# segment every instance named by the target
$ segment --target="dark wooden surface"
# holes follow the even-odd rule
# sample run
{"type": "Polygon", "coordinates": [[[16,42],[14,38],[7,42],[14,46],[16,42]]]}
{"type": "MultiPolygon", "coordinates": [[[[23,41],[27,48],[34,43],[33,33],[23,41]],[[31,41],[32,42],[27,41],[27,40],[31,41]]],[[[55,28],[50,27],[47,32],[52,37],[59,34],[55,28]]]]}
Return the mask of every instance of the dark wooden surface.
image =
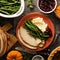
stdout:
{"type": "MultiPolygon", "coordinates": [[[[39,52],[36,53],[39,54],[40,54],[46,59],[44,60],[47,60],[47,57],[49,56],[41,54],[41,52],[44,53],[45,53],[49,54],[52,50],[58,46],[60,46],[60,33],[59,35],[60,31],[60,19],[58,19],[55,15],[53,11],[52,13],[48,14],[46,14],[52,21],[55,27],[55,37],[53,42],[48,48],[43,51],[39,52]],[[58,34],[58,38],[57,36],[58,34]],[[49,50],[50,50],[50,51],[49,52],[49,50]]],[[[1,26],[5,24],[6,23],[11,23],[13,26],[13,28],[7,32],[14,34],[15,35],[16,35],[15,31],[16,33],[16,27],[20,19],[25,15],[31,12],[40,12],[37,7],[36,4],[37,4],[37,0],[33,0],[35,6],[34,9],[31,9],[27,8],[26,4],[27,5],[25,2],[25,9],[22,15],[16,18],[10,19],[8,19],[4,18],[0,19],[0,24],[1,26]]],[[[10,49],[12,50],[16,49],[14,48],[18,46],[20,47],[20,44],[18,42],[10,49]]],[[[8,52],[4,55],[5,56],[0,57],[0,60],[6,60],[6,58],[5,58],[8,52]]],[[[60,0],[56,0],[58,1],[58,5],[60,5],[60,0]]]]}

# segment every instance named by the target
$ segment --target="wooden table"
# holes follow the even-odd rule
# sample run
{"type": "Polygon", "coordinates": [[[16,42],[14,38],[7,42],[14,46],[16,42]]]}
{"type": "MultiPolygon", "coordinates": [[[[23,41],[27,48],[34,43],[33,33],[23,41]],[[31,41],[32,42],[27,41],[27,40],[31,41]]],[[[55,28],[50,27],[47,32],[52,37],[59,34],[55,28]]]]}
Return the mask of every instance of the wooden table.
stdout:
{"type": "MultiPolygon", "coordinates": [[[[54,12],[50,14],[47,14],[47,16],[51,19],[54,24],[55,28],[55,37],[53,42],[46,50],[45,52],[45,50],[37,53],[38,54],[40,54],[42,52],[50,53],[52,50],[58,46],[60,46],[60,35],[58,35],[58,33],[60,33],[60,20],[55,16],[54,12]],[[58,36],[58,37],[57,39],[57,34],[58,36]],[[51,51],[46,51],[49,50],[51,51]]],[[[13,25],[13,28],[9,31],[8,32],[13,34],[16,35],[15,32],[17,24],[22,17],[26,14],[32,12],[40,12],[37,7],[36,4],[37,4],[36,1],[38,0],[33,0],[33,1],[35,5],[34,9],[30,10],[30,9],[26,7],[28,6],[25,6],[25,10],[23,14],[20,16],[16,18],[12,19],[8,19],[2,18],[2,20],[0,20],[0,25],[2,25],[9,22],[10,23],[13,25]]],[[[11,50],[14,49],[16,49],[14,48],[21,45],[17,42],[11,49],[11,50]]],[[[8,52],[4,55],[4,56],[0,58],[0,60],[5,60],[6,55],[8,52]]],[[[47,59],[48,56],[46,56],[42,54],[42,56],[46,59],[44,60],[48,60],[47,59]]],[[[58,1],[58,5],[60,5],[60,0],[56,0],[58,1]]],[[[27,4],[26,3],[26,5],[27,5],[27,4]]]]}

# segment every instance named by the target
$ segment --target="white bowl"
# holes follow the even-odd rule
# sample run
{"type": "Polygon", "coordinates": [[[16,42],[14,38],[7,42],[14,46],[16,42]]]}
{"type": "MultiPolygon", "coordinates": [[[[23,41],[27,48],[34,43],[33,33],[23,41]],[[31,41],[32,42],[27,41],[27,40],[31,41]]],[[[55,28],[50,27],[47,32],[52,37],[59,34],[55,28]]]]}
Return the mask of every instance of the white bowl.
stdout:
{"type": "Polygon", "coordinates": [[[44,58],[40,55],[37,55],[33,56],[32,60],[44,60],[44,58]]]}
{"type": "Polygon", "coordinates": [[[57,5],[57,1],[55,0],[55,6],[51,11],[47,12],[44,11],[40,9],[39,4],[39,0],[37,0],[37,6],[40,11],[40,12],[45,13],[50,13],[54,11],[56,9],[57,5]]]}
{"type": "Polygon", "coordinates": [[[20,16],[23,12],[25,7],[24,0],[21,0],[21,4],[20,9],[15,13],[16,14],[8,15],[1,13],[0,14],[1,17],[10,18],[14,18],[20,16]]]}

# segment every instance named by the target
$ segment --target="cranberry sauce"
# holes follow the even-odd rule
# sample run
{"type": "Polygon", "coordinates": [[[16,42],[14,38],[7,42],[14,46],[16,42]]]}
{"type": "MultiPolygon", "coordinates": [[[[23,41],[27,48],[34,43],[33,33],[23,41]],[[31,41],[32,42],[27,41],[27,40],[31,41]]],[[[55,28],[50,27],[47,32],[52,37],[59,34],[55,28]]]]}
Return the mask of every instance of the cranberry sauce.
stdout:
{"type": "Polygon", "coordinates": [[[55,4],[55,0],[39,0],[39,5],[40,9],[44,11],[44,12],[48,12],[52,10],[53,8],[54,10],[55,4]]]}
{"type": "Polygon", "coordinates": [[[48,26],[45,32],[44,33],[48,35],[49,35],[50,38],[52,36],[52,32],[50,28],[48,26]]]}

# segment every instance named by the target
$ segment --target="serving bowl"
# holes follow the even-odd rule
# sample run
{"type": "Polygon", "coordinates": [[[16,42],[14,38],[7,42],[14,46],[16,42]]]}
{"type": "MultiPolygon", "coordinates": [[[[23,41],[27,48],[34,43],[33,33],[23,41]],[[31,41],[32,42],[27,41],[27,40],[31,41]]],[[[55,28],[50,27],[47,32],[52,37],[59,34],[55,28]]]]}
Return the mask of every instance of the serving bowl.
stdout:
{"type": "MultiPolygon", "coordinates": [[[[48,11],[44,11],[40,8],[42,7],[39,7],[39,1],[41,0],[37,0],[37,6],[40,11],[40,12],[45,13],[47,14],[52,12],[56,9],[57,5],[57,0],[53,0],[55,1],[55,5],[53,9],[52,7],[52,10],[48,11]]],[[[48,9],[47,7],[46,9],[48,9]]],[[[42,1],[43,1],[44,0],[42,0],[42,1]]],[[[49,0],[47,0],[47,1],[48,1],[49,0]]],[[[44,4],[44,3],[43,2],[43,4],[44,4]]],[[[43,7],[43,9],[44,9],[44,8],[43,7]]]]}
{"type": "Polygon", "coordinates": [[[23,12],[25,7],[24,0],[21,0],[21,5],[19,9],[15,14],[9,15],[8,15],[1,13],[0,14],[1,17],[10,18],[14,18],[20,16],[23,12]]]}
{"type": "Polygon", "coordinates": [[[43,56],[39,55],[34,55],[36,56],[33,56],[32,60],[36,60],[36,59],[40,60],[44,60],[43,56]]]}
{"type": "MultiPolygon", "coordinates": [[[[28,50],[36,52],[36,51],[40,51],[43,50],[49,46],[52,42],[54,38],[55,31],[54,26],[51,20],[43,14],[42,14],[38,12],[32,12],[34,13],[30,13],[26,15],[23,17],[22,16],[22,20],[21,18],[17,26],[16,31],[16,35],[18,39],[18,41],[22,46],[28,50]],[[44,46],[44,47],[36,49],[31,49],[24,44],[23,43],[21,37],[18,36],[20,35],[18,35],[20,27],[23,25],[25,20],[29,18],[32,19],[37,18],[35,17],[39,17],[43,18],[45,23],[47,23],[52,32],[52,36],[46,40],[46,42],[44,46]]],[[[27,36],[27,38],[28,38],[28,37],[27,36]]]]}

